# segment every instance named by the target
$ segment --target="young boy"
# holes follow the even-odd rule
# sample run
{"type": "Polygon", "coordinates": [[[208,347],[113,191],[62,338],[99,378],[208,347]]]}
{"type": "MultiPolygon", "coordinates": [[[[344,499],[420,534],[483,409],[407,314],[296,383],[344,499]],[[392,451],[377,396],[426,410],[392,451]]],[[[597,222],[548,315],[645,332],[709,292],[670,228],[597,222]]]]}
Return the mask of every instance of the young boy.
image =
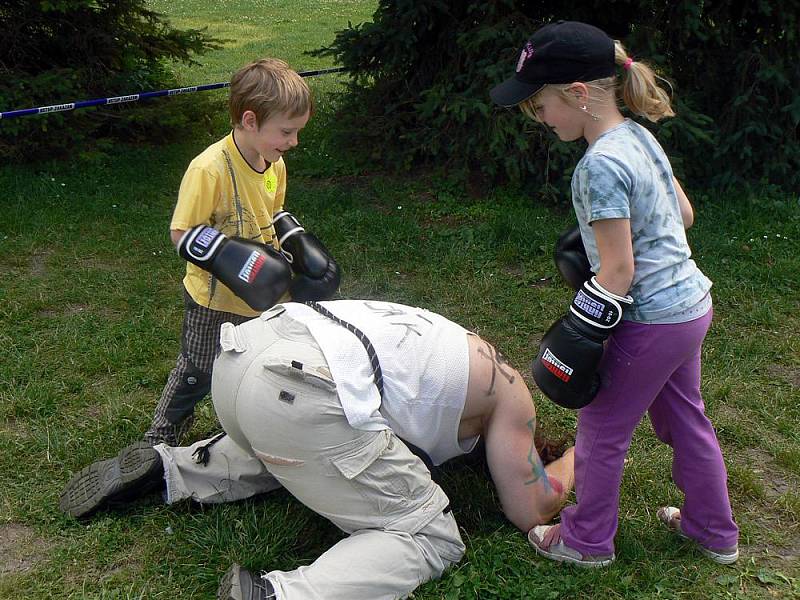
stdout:
{"type": "Polygon", "coordinates": [[[231,79],[229,103],[233,131],[194,158],[184,175],[170,226],[170,237],[188,263],[183,281],[185,307],[180,354],[164,388],[145,440],[151,444],[177,445],[192,424],[195,405],[209,393],[212,365],[219,342],[219,327],[224,322],[241,323],[259,314],[287,293],[295,300],[327,299],[335,293],[340,279],[338,266],[321,243],[313,235],[306,233],[293,216],[283,210],[286,185],[286,169],[282,155],[298,144],[298,132],[304,128],[314,110],[312,95],[305,81],[282,60],[266,58],[244,66],[231,79]]]}

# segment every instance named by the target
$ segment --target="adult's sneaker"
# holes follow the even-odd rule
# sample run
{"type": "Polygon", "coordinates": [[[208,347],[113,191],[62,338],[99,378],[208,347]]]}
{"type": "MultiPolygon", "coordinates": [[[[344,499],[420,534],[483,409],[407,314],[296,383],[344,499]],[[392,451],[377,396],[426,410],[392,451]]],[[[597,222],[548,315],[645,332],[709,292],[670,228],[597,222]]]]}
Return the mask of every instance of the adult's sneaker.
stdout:
{"type": "Polygon", "coordinates": [[[64,513],[79,518],[86,517],[102,509],[120,503],[129,501],[162,487],[164,474],[161,455],[148,444],[142,441],[125,446],[115,458],[95,462],[81,470],[72,477],[61,494],[59,506],[64,513]]]}
{"type": "Polygon", "coordinates": [[[217,600],[274,600],[276,596],[272,583],[263,576],[255,575],[251,572],[234,563],[223,576],[217,591],[217,600]]]}

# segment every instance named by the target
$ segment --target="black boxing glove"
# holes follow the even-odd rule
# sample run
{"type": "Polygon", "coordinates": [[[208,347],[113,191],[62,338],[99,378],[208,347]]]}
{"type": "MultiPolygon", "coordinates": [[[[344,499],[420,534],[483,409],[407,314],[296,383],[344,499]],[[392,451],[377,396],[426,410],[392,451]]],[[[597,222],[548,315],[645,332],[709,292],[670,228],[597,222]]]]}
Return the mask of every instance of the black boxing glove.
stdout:
{"type": "Polygon", "coordinates": [[[275,215],[273,222],[280,250],[290,264],[295,275],[289,287],[289,292],[293,300],[300,302],[326,300],[332,297],[340,286],[341,275],[339,267],[327,249],[316,236],[306,231],[294,216],[286,211],[281,211],[275,215]]]}
{"type": "Polygon", "coordinates": [[[554,263],[567,283],[576,291],[582,287],[584,282],[590,279],[594,274],[591,270],[590,265],[581,236],[579,226],[575,225],[562,233],[556,243],[554,250],[554,263]]]}
{"type": "Polygon", "coordinates": [[[272,307],[288,288],[291,280],[291,269],[285,257],[269,246],[237,238],[229,238],[211,226],[199,225],[186,231],[178,241],[177,248],[179,255],[188,261],[211,273],[237,296],[246,302],[252,309],[262,311],[272,307]]]}
{"type": "Polygon", "coordinates": [[[630,296],[619,296],[606,290],[592,276],[577,292],[566,315],[554,323],[542,339],[538,354],[531,366],[534,380],[543,393],[555,403],[566,408],[579,409],[592,401],[600,387],[600,380],[597,370],[604,351],[604,342],[621,320],[624,309],[634,301],[630,296]]]}

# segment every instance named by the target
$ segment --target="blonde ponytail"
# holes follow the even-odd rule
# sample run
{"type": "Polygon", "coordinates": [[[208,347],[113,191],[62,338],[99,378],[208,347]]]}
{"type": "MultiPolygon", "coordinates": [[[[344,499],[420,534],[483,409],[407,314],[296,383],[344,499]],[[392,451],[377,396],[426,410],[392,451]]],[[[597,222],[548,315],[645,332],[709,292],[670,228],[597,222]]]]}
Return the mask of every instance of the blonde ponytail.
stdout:
{"type": "Polygon", "coordinates": [[[653,122],[657,122],[661,118],[674,116],[670,98],[667,92],[657,84],[657,79],[664,81],[669,85],[667,81],[656,75],[652,68],[645,63],[633,60],[619,41],[615,39],[615,63],[623,68],[623,80],[621,86],[621,96],[624,103],[634,114],[644,117],[653,122]]]}

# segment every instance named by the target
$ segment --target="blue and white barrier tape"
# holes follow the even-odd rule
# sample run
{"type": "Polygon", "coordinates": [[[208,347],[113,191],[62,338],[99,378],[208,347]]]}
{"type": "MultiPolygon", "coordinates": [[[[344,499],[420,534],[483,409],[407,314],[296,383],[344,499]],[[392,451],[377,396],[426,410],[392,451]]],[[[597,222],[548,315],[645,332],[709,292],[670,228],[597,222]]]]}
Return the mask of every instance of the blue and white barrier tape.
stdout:
{"type": "MultiPolygon", "coordinates": [[[[67,111],[93,106],[118,104],[138,101],[144,99],[175,95],[200,91],[204,91],[228,87],[230,86],[230,82],[215,83],[163,90],[144,92],[123,96],[103,98],[32,108],[0,112],[0,119],[7,119],[25,116],[67,111]]],[[[344,67],[334,67],[330,68],[308,71],[304,71],[297,73],[302,77],[309,77],[324,74],[346,71],[344,67]]]]}

